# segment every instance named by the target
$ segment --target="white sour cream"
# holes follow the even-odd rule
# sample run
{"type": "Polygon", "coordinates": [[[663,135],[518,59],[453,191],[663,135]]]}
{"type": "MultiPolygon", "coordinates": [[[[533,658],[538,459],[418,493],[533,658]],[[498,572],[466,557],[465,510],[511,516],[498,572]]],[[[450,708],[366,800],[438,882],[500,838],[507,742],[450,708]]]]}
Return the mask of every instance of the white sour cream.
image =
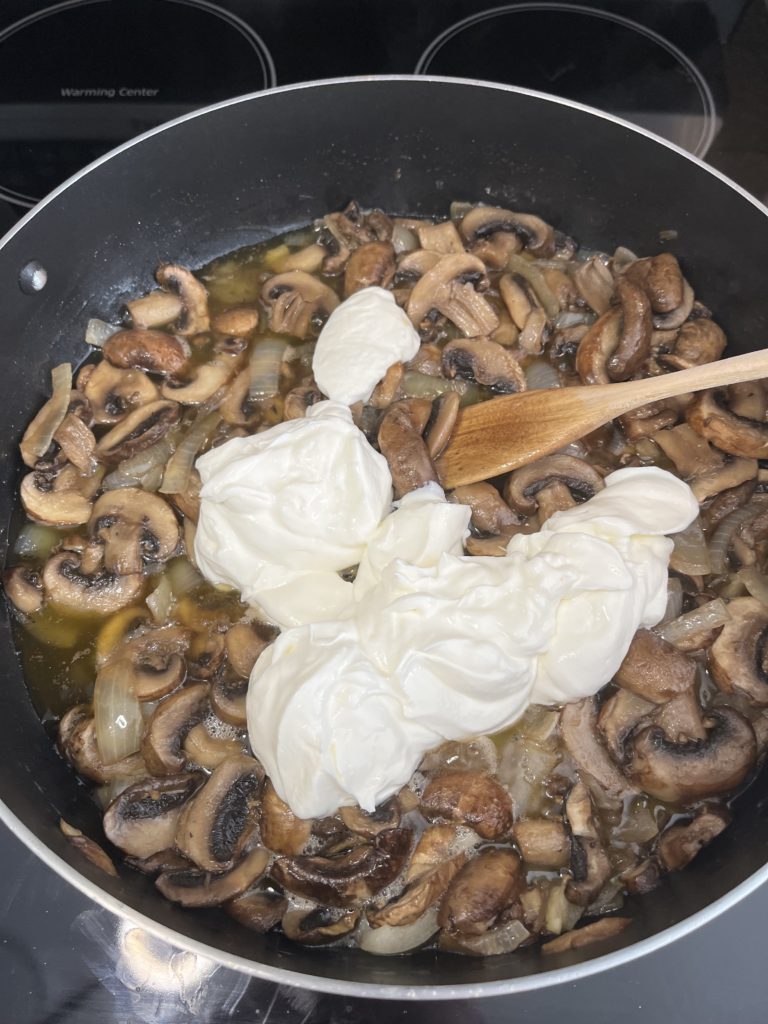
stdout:
{"type": "Polygon", "coordinates": [[[312,363],[313,373],[320,390],[332,400],[349,405],[369,399],[376,385],[394,363],[411,360],[419,349],[420,337],[404,310],[398,306],[391,291],[375,286],[360,290],[341,303],[331,314],[318,337],[312,363]]]}
{"type": "Polygon", "coordinates": [[[200,457],[196,464],[202,480],[200,513],[195,541],[195,557],[200,570],[211,582],[236,587],[247,602],[257,604],[273,622],[285,628],[305,623],[339,618],[349,614],[353,587],[338,576],[338,572],[360,563],[368,542],[391,507],[392,495],[391,477],[385,458],[374,450],[352,420],[348,406],[328,401],[309,408],[306,418],[286,421],[262,433],[230,440],[200,457]]]}
{"type": "Polygon", "coordinates": [[[371,810],[407,782],[424,753],[445,739],[467,739],[509,727],[530,704],[572,701],[596,692],[614,676],[638,627],[654,625],[664,613],[671,541],[663,535],[684,529],[699,512],[690,488],[672,474],[649,468],[620,470],[606,478],[606,488],[587,503],[551,517],[538,534],[513,537],[503,558],[469,557],[458,553],[467,515],[445,518],[448,507],[434,491],[410,494],[370,539],[354,588],[354,604],[342,621],[289,629],[259,658],[252,672],[248,697],[248,724],[251,747],[264,764],[278,792],[300,817],[323,816],[348,803],[371,810]]]}

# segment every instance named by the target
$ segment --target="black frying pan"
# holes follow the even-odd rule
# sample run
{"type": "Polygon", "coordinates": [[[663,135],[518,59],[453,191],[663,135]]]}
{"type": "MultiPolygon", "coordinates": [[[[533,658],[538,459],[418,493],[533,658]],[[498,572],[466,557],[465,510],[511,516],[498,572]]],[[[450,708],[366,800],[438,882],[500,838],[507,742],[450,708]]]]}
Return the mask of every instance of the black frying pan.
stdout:
{"type": "MultiPolygon", "coordinates": [[[[445,216],[451,199],[479,201],[538,214],[596,249],[624,244],[644,255],[660,251],[659,232],[678,231],[666,247],[679,256],[689,280],[728,334],[731,354],[763,346],[768,338],[768,211],[710,168],[642,131],[566,102],[504,87],[449,80],[386,78],[317,83],[247,97],[195,114],[129,144],[77,176],[32,212],[0,245],[0,431],[4,450],[0,496],[3,555],[21,471],[16,445],[28,420],[47,394],[50,367],[63,360],[80,361],[88,353],[82,337],[89,316],[116,317],[124,298],[149,289],[157,263],[170,260],[197,266],[220,254],[304,223],[355,198],[395,213],[445,216]],[[44,289],[34,290],[42,275],[30,273],[29,261],[38,261],[48,274],[44,289]]],[[[98,839],[101,816],[51,744],[28,699],[4,609],[0,637],[4,673],[0,701],[0,815],[48,864],[95,899],[182,944],[274,981],[360,995],[435,998],[510,992],[574,978],[653,949],[714,915],[767,879],[768,819],[760,810],[767,791],[763,777],[738,802],[735,823],[683,873],[672,876],[653,894],[628,904],[633,924],[613,944],[547,959],[534,950],[481,960],[425,952],[387,960],[348,950],[304,949],[273,935],[264,937],[242,930],[220,911],[188,912],[162,900],[149,879],[126,869],[114,880],[88,866],[67,844],[56,827],[60,815],[98,839]]]]}

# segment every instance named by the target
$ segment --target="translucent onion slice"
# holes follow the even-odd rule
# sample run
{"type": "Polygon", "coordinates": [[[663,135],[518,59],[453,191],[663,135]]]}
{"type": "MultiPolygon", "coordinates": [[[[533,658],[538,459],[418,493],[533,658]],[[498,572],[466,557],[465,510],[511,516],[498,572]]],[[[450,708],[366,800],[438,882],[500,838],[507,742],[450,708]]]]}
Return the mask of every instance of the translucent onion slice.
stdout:
{"type": "Polygon", "coordinates": [[[265,338],[254,343],[250,359],[250,372],[249,397],[255,400],[272,397],[278,393],[279,389],[280,372],[285,351],[288,346],[286,341],[276,338],[265,338]]]}
{"type": "Polygon", "coordinates": [[[755,566],[748,566],[740,569],[737,574],[737,578],[743,583],[750,595],[768,607],[768,577],[755,566]]]}
{"type": "Polygon", "coordinates": [[[140,747],[144,729],[144,722],[139,702],[133,690],[131,663],[125,658],[104,665],[96,677],[93,700],[96,740],[102,760],[105,764],[113,764],[138,751],[140,747]]]}
{"type": "Polygon", "coordinates": [[[122,329],[120,326],[115,326],[97,318],[91,318],[87,323],[85,335],[85,342],[92,347],[101,348],[110,337],[122,329]]]}
{"type": "Polygon", "coordinates": [[[146,604],[152,614],[153,619],[158,623],[165,622],[169,617],[173,603],[174,597],[170,581],[166,575],[162,575],[158,584],[153,591],[146,599],[146,604]]]}
{"type": "Polygon", "coordinates": [[[566,311],[559,314],[554,321],[554,327],[557,329],[564,329],[576,326],[587,325],[591,325],[596,319],[596,314],[590,311],[566,311]]]}
{"type": "Polygon", "coordinates": [[[104,491],[125,487],[133,487],[140,486],[147,490],[152,489],[157,490],[157,485],[153,488],[148,484],[157,470],[164,468],[174,450],[174,444],[172,438],[167,435],[157,443],[120,463],[116,469],[105,477],[103,484],[104,491]]]}
{"type": "Polygon", "coordinates": [[[742,507],[735,510],[723,519],[717,527],[709,544],[710,557],[713,573],[720,575],[727,573],[728,569],[728,553],[736,533],[741,526],[756,514],[759,509],[765,508],[765,503],[752,500],[742,507]]]}
{"type": "Polygon", "coordinates": [[[661,622],[666,623],[678,618],[682,614],[683,596],[682,582],[678,579],[673,577],[668,580],[667,591],[667,606],[661,622]]]}
{"type": "Polygon", "coordinates": [[[396,254],[413,251],[419,248],[419,243],[416,234],[408,228],[400,224],[396,224],[393,229],[392,238],[392,244],[396,254]]]}
{"type": "Polygon", "coordinates": [[[437,920],[438,912],[437,907],[432,907],[411,924],[400,926],[383,925],[374,929],[364,920],[358,938],[358,944],[363,950],[376,955],[397,955],[416,948],[428,941],[437,931],[439,926],[437,920]]]}
{"type": "Polygon", "coordinates": [[[52,388],[52,396],[39,411],[25,431],[20,446],[23,462],[32,468],[50,446],[53,436],[67,413],[72,385],[72,373],[71,364],[65,362],[55,367],[51,372],[52,388]]]}
{"type": "Polygon", "coordinates": [[[221,413],[216,410],[209,413],[200,413],[189,430],[182,438],[167,464],[159,492],[167,494],[177,494],[185,492],[197,453],[210,437],[221,419],[221,413]]]}
{"type": "Polygon", "coordinates": [[[534,390],[556,388],[561,386],[558,372],[552,364],[545,360],[541,359],[534,359],[528,365],[525,370],[526,381],[528,390],[534,390]]]}
{"type": "Polygon", "coordinates": [[[46,559],[51,552],[54,546],[61,539],[61,534],[53,528],[39,523],[29,522],[22,528],[17,537],[13,548],[14,554],[27,558],[35,558],[46,559]]]}
{"type": "Polygon", "coordinates": [[[673,620],[655,628],[655,632],[665,640],[673,645],[699,633],[705,632],[723,625],[731,619],[725,603],[722,599],[718,598],[684,614],[673,620]]]}
{"type": "Polygon", "coordinates": [[[170,584],[174,597],[178,599],[189,593],[203,582],[203,577],[186,557],[181,556],[171,560],[168,564],[166,574],[170,584]]]}
{"type": "Polygon", "coordinates": [[[531,286],[549,319],[554,319],[560,312],[560,303],[546,282],[542,274],[532,262],[521,255],[513,253],[507,259],[507,269],[512,272],[518,274],[526,280],[531,286]]]}
{"type": "Polygon", "coordinates": [[[706,542],[700,518],[698,516],[687,528],[673,536],[674,547],[670,560],[670,567],[676,571],[692,576],[707,575],[712,572],[711,557],[706,542]]]}

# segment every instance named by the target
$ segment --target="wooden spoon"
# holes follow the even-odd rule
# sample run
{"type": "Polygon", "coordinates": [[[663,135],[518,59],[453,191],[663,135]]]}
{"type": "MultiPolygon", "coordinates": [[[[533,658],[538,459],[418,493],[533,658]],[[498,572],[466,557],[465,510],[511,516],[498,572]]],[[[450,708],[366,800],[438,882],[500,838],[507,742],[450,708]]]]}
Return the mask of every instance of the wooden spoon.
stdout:
{"type": "Polygon", "coordinates": [[[449,444],[435,464],[442,484],[447,489],[491,478],[551,453],[598,428],[617,416],[648,403],[690,392],[768,377],[768,350],[761,350],[692,368],[645,379],[612,384],[535,390],[501,397],[470,406],[460,412],[449,444]]]}

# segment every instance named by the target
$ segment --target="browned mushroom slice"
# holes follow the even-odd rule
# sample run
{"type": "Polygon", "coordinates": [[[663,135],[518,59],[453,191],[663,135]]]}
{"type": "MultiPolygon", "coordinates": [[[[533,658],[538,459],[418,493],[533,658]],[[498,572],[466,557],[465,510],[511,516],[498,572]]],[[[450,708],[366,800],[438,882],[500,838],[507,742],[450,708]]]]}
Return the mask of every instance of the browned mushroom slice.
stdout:
{"type": "Polygon", "coordinates": [[[614,759],[619,763],[623,762],[625,742],[640,722],[655,710],[656,705],[627,690],[619,689],[615,694],[602,704],[598,717],[597,725],[604,742],[614,759]]]}
{"type": "Polygon", "coordinates": [[[517,820],[512,829],[512,835],[525,863],[533,868],[553,869],[566,866],[570,858],[570,842],[562,820],[557,818],[534,818],[517,820]]]}
{"type": "Polygon", "coordinates": [[[271,782],[267,780],[262,798],[260,825],[262,842],[275,853],[292,856],[303,854],[312,835],[312,821],[297,817],[290,808],[278,795],[271,782]]]}
{"type": "Polygon", "coordinates": [[[618,685],[649,701],[659,704],[669,700],[694,686],[696,678],[696,663],[690,658],[649,630],[640,629],[635,635],[627,653],[615,676],[615,680],[618,685]]]}
{"type": "Polygon", "coordinates": [[[94,505],[89,525],[90,535],[104,543],[104,563],[107,570],[123,574],[141,571],[145,563],[163,563],[176,553],[180,542],[180,529],[175,514],[163,498],[138,488],[125,487],[103,493],[94,505]]]}
{"type": "Polygon", "coordinates": [[[179,420],[181,412],[180,405],[176,401],[159,400],[136,409],[125,417],[109,431],[99,439],[96,448],[96,454],[103,462],[118,462],[150,447],[163,437],[179,420]]]}
{"type": "Polygon", "coordinates": [[[289,939],[308,945],[322,945],[331,943],[352,932],[357,925],[360,915],[360,910],[347,911],[336,909],[320,907],[311,910],[287,910],[282,919],[282,930],[289,939]]]}
{"type": "Polygon", "coordinates": [[[461,221],[460,228],[462,236],[472,245],[501,233],[512,233],[522,241],[525,248],[534,256],[546,258],[551,257],[555,251],[555,234],[552,227],[535,215],[518,213],[501,208],[478,206],[468,212],[461,221]]]}
{"type": "Polygon", "coordinates": [[[259,656],[268,644],[268,641],[258,634],[249,623],[235,623],[227,632],[225,642],[228,662],[237,675],[244,678],[248,678],[255,663],[259,656]]]}
{"type": "Polygon", "coordinates": [[[219,736],[213,736],[202,722],[192,727],[184,739],[183,750],[187,760],[194,764],[212,771],[229,757],[242,754],[244,745],[241,740],[219,736]]]}
{"type": "Polygon", "coordinates": [[[208,871],[223,871],[232,866],[255,828],[260,794],[264,775],[261,765],[252,757],[236,756],[223,761],[188,805],[179,823],[176,835],[176,847],[186,856],[202,869],[208,871]]]}
{"type": "Polygon", "coordinates": [[[154,877],[162,873],[191,867],[190,862],[176,851],[170,848],[153,854],[145,858],[126,857],[125,862],[131,867],[148,876],[154,877]]]}
{"type": "Polygon", "coordinates": [[[307,336],[312,326],[327,317],[339,303],[338,297],[334,291],[314,276],[301,271],[289,271],[270,278],[262,288],[262,299],[269,309],[269,328],[273,331],[302,338],[307,336]]]}
{"type": "Polygon", "coordinates": [[[560,484],[567,493],[562,497],[571,504],[576,500],[586,501],[604,487],[603,479],[595,469],[582,459],[566,455],[552,455],[538,460],[512,472],[508,478],[504,488],[504,498],[513,509],[522,515],[529,516],[534,514],[547,496],[544,492],[550,492],[560,484]]]}
{"type": "Polygon", "coordinates": [[[418,488],[431,481],[438,481],[437,473],[428,453],[422,435],[431,414],[432,406],[428,400],[414,398],[399,401],[390,406],[382,419],[378,433],[379,448],[387,460],[392,478],[396,497],[401,497],[410,491],[418,488]]]}
{"type": "Polygon", "coordinates": [[[23,478],[20,489],[20,499],[25,511],[30,519],[48,525],[63,527],[80,525],[86,522],[90,516],[92,505],[92,487],[84,482],[73,466],[55,465],[45,469],[37,469],[23,478]]]}
{"type": "Polygon", "coordinates": [[[365,287],[376,286],[387,288],[392,283],[395,272],[395,252],[390,242],[372,242],[363,245],[352,253],[346,265],[344,280],[344,296],[348,297],[365,287]]]}
{"type": "Polygon", "coordinates": [[[640,370],[650,354],[651,336],[653,328],[650,302],[644,290],[625,278],[620,278],[616,286],[621,309],[621,332],[617,346],[610,355],[606,363],[609,376],[615,381],[625,380],[640,370]]]}
{"type": "Polygon", "coordinates": [[[371,843],[358,846],[335,857],[317,856],[301,856],[277,859],[271,870],[270,875],[280,886],[297,895],[317,902],[325,906],[340,907],[354,907],[369,900],[395,879],[405,864],[411,846],[411,832],[406,829],[392,829],[380,833],[371,843]]]}
{"type": "MultiPolygon", "coordinates": [[[[158,397],[158,387],[143,371],[135,369],[121,369],[113,366],[106,360],[101,360],[92,370],[82,388],[83,392],[91,407],[94,422],[98,424],[115,424],[128,413],[137,408],[155,401],[158,397]]],[[[80,388],[80,377],[77,384],[80,388]]]]}
{"type": "Polygon", "coordinates": [[[129,779],[147,774],[141,755],[134,754],[122,760],[106,766],[101,757],[96,740],[93,715],[88,705],[76,705],[64,714],[59,724],[57,745],[62,754],[80,775],[93,781],[104,784],[115,779],[129,779]]]}
{"type": "Polygon", "coordinates": [[[611,308],[599,317],[582,339],[576,355],[575,368],[583,384],[606,384],[611,382],[607,368],[608,361],[619,344],[621,329],[621,313],[617,308],[611,308]]]}
{"type": "Polygon", "coordinates": [[[208,331],[210,324],[208,310],[208,294],[203,284],[186,268],[171,264],[164,264],[159,267],[154,276],[161,287],[178,295],[182,303],[182,311],[175,325],[175,332],[187,338],[208,331]]]}
{"type": "Polygon", "coordinates": [[[663,253],[654,257],[636,260],[625,271],[625,278],[645,289],[649,295],[654,313],[670,313],[681,305],[684,295],[684,280],[676,257],[669,253],[663,253]]]}
{"type": "Polygon", "coordinates": [[[423,250],[432,251],[442,255],[464,252],[464,245],[453,221],[445,221],[437,224],[432,224],[425,222],[417,225],[416,230],[420,246],[423,250]]]}
{"type": "Polygon", "coordinates": [[[579,702],[567,704],[563,707],[560,717],[562,741],[578,767],[596,781],[605,792],[614,797],[622,797],[635,791],[635,788],[614,763],[601,743],[597,731],[597,710],[594,698],[587,698],[579,702]]]}
{"type": "Polygon", "coordinates": [[[653,718],[654,722],[660,726],[666,735],[672,742],[679,743],[689,740],[706,740],[706,729],[704,723],[704,714],[694,686],[665,703],[658,706],[653,718]]]}
{"type": "Polygon", "coordinates": [[[657,855],[665,868],[669,870],[680,870],[689,864],[704,846],[708,844],[730,824],[731,815],[725,806],[714,804],[705,804],[698,808],[694,818],[676,822],[665,830],[659,838],[656,848],[657,855]]]}
{"type": "Polygon", "coordinates": [[[376,385],[368,403],[376,409],[385,409],[394,402],[400,389],[404,374],[404,365],[400,362],[396,362],[389,367],[384,376],[376,385]]]}
{"type": "Polygon", "coordinates": [[[718,402],[718,393],[714,391],[705,391],[695,396],[686,409],[686,420],[693,429],[721,450],[733,455],[751,458],[764,458],[768,453],[768,425],[736,415],[718,402]]]}
{"type": "Polygon", "coordinates": [[[728,342],[721,328],[707,317],[685,322],[678,331],[671,351],[659,351],[657,358],[659,362],[676,369],[684,369],[716,361],[722,354],[728,342]]]}
{"type": "Polygon", "coordinates": [[[653,314],[653,324],[655,329],[670,331],[679,328],[688,318],[694,306],[694,293],[687,281],[683,280],[683,295],[680,304],[674,309],[666,313],[653,314]]]}
{"type": "Polygon", "coordinates": [[[675,469],[682,478],[690,481],[707,473],[721,468],[725,462],[722,454],[712,448],[707,440],[691,428],[686,422],[672,428],[661,430],[654,436],[654,440],[675,465],[675,469]]]}
{"type": "Polygon", "coordinates": [[[321,401],[325,398],[315,385],[306,385],[292,389],[285,397],[283,408],[283,414],[284,420],[302,418],[306,415],[307,409],[321,401]]]}
{"type": "Polygon", "coordinates": [[[248,679],[232,679],[225,676],[215,679],[212,683],[210,697],[212,707],[218,717],[228,724],[240,727],[245,726],[247,722],[246,709],[246,699],[248,687],[248,679]]]}
{"type": "Polygon", "coordinates": [[[436,865],[430,870],[422,873],[415,879],[408,883],[402,893],[381,907],[368,910],[368,922],[375,927],[386,925],[394,927],[400,927],[412,924],[416,921],[443,896],[452,880],[467,862],[469,852],[463,851],[436,865]]]}
{"type": "Polygon", "coordinates": [[[750,724],[733,708],[708,709],[704,722],[707,732],[706,739],[675,743],[670,741],[660,726],[655,725],[637,732],[628,745],[627,773],[644,791],[658,799],[673,803],[680,803],[724,793],[740,785],[754,768],[757,754],[755,734],[750,724]]]}
{"type": "Polygon", "coordinates": [[[526,387],[525,373],[519,363],[509,351],[497,343],[484,338],[451,341],[443,348],[442,367],[444,375],[449,379],[471,380],[505,394],[524,391],[526,387]]]}
{"type": "Polygon", "coordinates": [[[569,867],[571,877],[567,880],[565,894],[568,901],[580,906],[588,906],[600,892],[611,874],[612,866],[607,854],[600,841],[593,815],[593,806],[588,790],[582,782],[578,782],[571,790],[566,800],[566,814],[572,834],[569,867]]]}
{"type": "Polygon", "coordinates": [[[183,308],[181,299],[178,295],[162,290],[155,290],[142,297],[129,301],[125,304],[134,327],[141,329],[150,329],[166,325],[177,319],[181,314],[183,308]]]}
{"type": "Polygon", "coordinates": [[[7,597],[17,609],[24,614],[32,614],[40,610],[43,604],[43,588],[40,574],[35,570],[27,566],[19,566],[3,572],[3,586],[7,597]]]}
{"type": "Polygon", "coordinates": [[[97,470],[97,462],[95,456],[96,440],[92,431],[76,413],[69,412],[63,419],[55,431],[53,437],[54,441],[59,445],[62,455],[87,477],[91,475],[97,470]]]}
{"type": "Polygon", "coordinates": [[[112,861],[103,849],[95,841],[84,835],[82,831],[72,826],[61,817],[59,823],[60,830],[71,846],[77,850],[93,865],[112,877],[118,877],[118,873],[112,861]]]}
{"type": "Polygon", "coordinates": [[[63,551],[49,558],[44,568],[42,578],[45,595],[52,604],[72,612],[105,615],[119,610],[133,603],[140,595],[145,584],[142,574],[118,575],[99,567],[94,573],[84,573],[82,566],[82,556],[75,552],[63,551]]]}
{"type": "Polygon", "coordinates": [[[530,294],[526,282],[517,275],[505,274],[499,279],[498,286],[500,295],[513,322],[521,332],[524,328],[531,314],[537,304],[530,294]]]}
{"type": "Polygon", "coordinates": [[[499,847],[484,849],[468,862],[453,878],[441,903],[438,916],[440,926],[454,932],[477,935],[485,932],[494,924],[501,914],[519,895],[525,887],[525,877],[519,856],[511,849],[499,847]]]}
{"type": "Polygon", "coordinates": [[[240,367],[242,362],[241,351],[226,351],[220,353],[212,360],[197,367],[191,379],[177,380],[169,379],[164,382],[161,392],[164,399],[186,406],[198,406],[208,402],[214,403],[214,396],[221,397],[222,391],[240,367]]]}
{"type": "Polygon", "coordinates": [[[487,279],[483,262],[467,253],[443,256],[438,263],[417,281],[408,299],[406,312],[417,328],[434,309],[454,323],[466,337],[486,336],[498,326],[498,316],[488,302],[477,289],[487,287],[487,279]]]}
{"type": "Polygon", "coordinates": [[[479,772],[461,770],[444,772],[431,779],[422,794],[420,806],[421,813],[430,821],[439,819],[469,826],[485,839],[498,839],[508,834],[512,824],[512,805],[508,793],[496,780],[479,772]]]}
{"type": "Polygon", "coordinates": [[[107,661],[120,659],[128,661],[131,667],[131,683],[134,694],[141,701],[151,701],[160,699],[179,687],[184,681],[186,674],[186,664],[183,655],[189,645],[190,631],[180,627],[169,626],[143,630],[136,635],[132,635],[117,644],[103,657],[96,656],[99,667],[107,661]]]}
{"type": "Polygon", "coordinates": [[[172,844],[184,806],[202,784],[204,778],[199,772],[160,779],[144,779],[128,787],[109,805],[104,816],[104,830],[107,837],[113,844],[132,856],[144,859],[169,848],[172,844]]]}
{"type": "Polygon", "coordinates": [[[569,931],[542,945],[541,950],[544,955],[552,955],[578,949],[619,935],[631,922],[632,918],[622,917],[605,917],[574,930],[569,931]]]}
{"type": "Polygon", "coordinates": [[[457,487],[448,496],[449,500],[469,506],[472,512],[471,522],[474,527],[482,532],[496,535],[501,534],[520,524],[521,519],[510,507],[493,485],[485,482],[457,487]]]}
{"type": "Polygon", "coordinates": [[[157,706],[147,724],[141,747],[141,752],[149,771],[155,776],[167,776],[181,772],[187,760],[182,747],[188,732],[203,719],[208,709],[208,687],[204,684],[196,684],[182,689],[168,697],[157,706]]]}
{"type": "Polygon", "coordinates": [[[257,847],[249,852],[236,864],[225,872],[213,875],[208,871],[192,869],[184,869],[167,872],[160,875],[155,883],[160,892],[168,899],[187,907],[206,907],[217,906],[234,899],[244,893],[264,875],[269,862],[269,852],[262,847],[257,847]]]}
{"type": "Polygon", "coordinates": [[[656,432],[674,426],[678,419],[678,411],[665,407],[665,402],[656,402],[647,404],[621,416],[619,419],[622,429],[628,440],[633,441],[643,437],[651,436],[655,438],[656,432]]]}
{"type": "Polygon", "coordinates": [[[720,689],[727,693],[741,693],[760,706],[768,706],[768,682],[766,676],[768,665],[768,608],[754,597],[742,597],[731,600],[727,606],[730,617],[710,649],[709,665],[712,676],[720,689]]]}
{"type": "Polygon", "coordinates": [[[190,351],[188,343],[182,338],[159,330],[141,329],[135,328],[116,332],[102,346],[103,356],[113,365],[125,369],[141,369],[153,373],[174,376],[179,376],[185,372],[190,362],[190,351]]]}
{"type": "Polygon", "coordinates": [[[601,315],[609,310],[614,293],[615,283],[612,275],[606,263],[598,256],[594,256],[578,266],[573,275],[574,282],[583,298],[591,309],[601,315]]]}
{"type": "Polygon", "coordinates": [[[220,633],[201,630],[194,634],[187,654],[187,667],[190,678],[206,680],[212,679],[217,676],[224,663],[226,655],[226,647],[225,636],[220,633]]]}
{"type": "Polygon", "coordinates": [[[422,249],[418,249],[414,251],[402,254],[398,259],[395,281],[398,285],[413,284],[438,264],[441,258],[440,254],[422,249]]]}
{"type": "Polygon", "coordinates": [[[265,933],[277,925],[281,920],[289,905],[287,898],[273,891],[267,890],[252,890],[244,893],[228,902],[225,907],[226,912],[240,924],[256,932],[265,933]]]}
{"type": "Polygon", "coordinates": [[[444,951],[479,957],[496,956],[514,951],[531,938],[531,933],[518,916],[512,916],[507,920],[507,912],[503,912],[496,926],[479,935],[472,935],[442,931],[438,940],[438,948],[444,951]]]}
{"type": "Polygon", "coordinates": [[[400,809],[397,799],[393,798],[378,806],[372,813],[365,812],[357,806],[344,807],[339,810],[339,814],[346,827],[352,832],[370,839],[385,830],[399,827],[400,821],[400,809]]]}
{"type": "Polygon", "coordinates": [[[218,314],[212,318],[211,325],[216,332],[230,336],[242,337],[255,331],[259,325],[260,315],[259,309],[253,306],[244,305],[228,309],[218,314]]]}
{"type": "Polygon", "coordinates": [[[469,829],[447,824],[429,825],[420,836],[412,854],[405,875],[406,882],[410,883],[430,873],[442,864],[452,859],[460,853],[470,851],[481,841],[479,836],[469,829]]]}
{"type": "Polygon", "coordinates": [[[661,880],[661,870],[658,861],[654,858],[649,858],[623,872],[620,877],[626,891],[631,894],[642,895],[651,891],[658,886],[661,880]]]}

